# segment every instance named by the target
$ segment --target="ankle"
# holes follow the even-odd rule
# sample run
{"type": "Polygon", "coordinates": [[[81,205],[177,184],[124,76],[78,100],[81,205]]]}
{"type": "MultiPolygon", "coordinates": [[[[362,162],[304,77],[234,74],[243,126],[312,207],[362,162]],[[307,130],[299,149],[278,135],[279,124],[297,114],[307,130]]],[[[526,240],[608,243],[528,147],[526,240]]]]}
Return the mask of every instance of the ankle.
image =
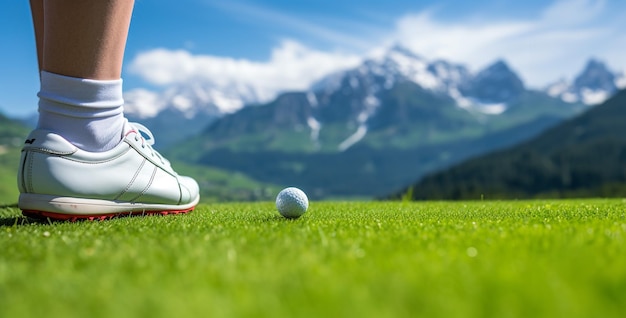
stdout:
{"type": "Polygon", "coordinates": [[[38,95],[40,99],[39,104],[39,119],[38,128],[52,131],[60,135],[76,146],[86,151],[97,152],[109,150],[116,146],[121,141],[125,120],[123,114],[122,80],[105,80],[107,81],[74,78],[43,71],[41,78],[41,89],[38,95]]]}

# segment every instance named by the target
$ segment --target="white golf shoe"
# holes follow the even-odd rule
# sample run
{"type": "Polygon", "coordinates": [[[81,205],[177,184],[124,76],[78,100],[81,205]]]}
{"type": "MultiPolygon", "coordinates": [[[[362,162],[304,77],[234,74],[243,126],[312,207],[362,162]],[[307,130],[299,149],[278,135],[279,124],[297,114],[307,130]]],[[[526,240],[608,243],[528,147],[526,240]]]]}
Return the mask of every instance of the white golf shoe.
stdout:
{"type": "Polygon", "coordinates": [[[199,200],[199,187],[195,180],[188,177],[180,176],[171,168],[170,163],[151,147],[155,140],[150,131],[140,124],[126,123],[125,135],[121,143],[109,151],[94,153],[79,149],[59,135],[43,130],[35,130],[30,133],[23,148],[18,177],[18,185],[20,193],[18,206],[24,215],[65,220],[90,219],[103,219],[120,215],[153,214],[175,214],[188,212],[194,209],[199,200]],[[142,133],[149,137],[148,141],[143,137],[142,133]]]}

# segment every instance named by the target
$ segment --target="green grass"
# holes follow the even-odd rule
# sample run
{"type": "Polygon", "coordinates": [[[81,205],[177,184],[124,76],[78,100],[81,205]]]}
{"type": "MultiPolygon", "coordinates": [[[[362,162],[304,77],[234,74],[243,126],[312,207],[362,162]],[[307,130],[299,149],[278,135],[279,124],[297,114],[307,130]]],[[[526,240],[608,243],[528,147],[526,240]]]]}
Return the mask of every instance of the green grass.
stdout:
{"type": "Polygon", "coordinates": [[[195,212],[181,216],[120,218],[102,222],[38,223],[19,217],[16,208],[0,208],[0,316],[9,317],[264,317],[626,317],[626,200],[570,200],[565,201],[437,202],[426,203],[380,202],[312,202],[309,212],[297,220],[285,220],[277,214],[271,202],[201,205],[195,212]]]}
{"type": "Polygon", "coordinates": [[[16,202],[19,195],[19,191],[17,185],[17,173],[19,165],[20,149],[15,147],[7,147],[0,144],[0,205],[11,204],[16,202]]]}
{"type": "Polygon", "coordinates": [[[211,203],[228,201],[233,202],[265,201],[273,199],[278,192],[283,188],[281,186],[256,181],[241,173],[228,171],[212,167],[189,164],[180,161],[172,163],[178,174],[192,176],[200,184],[201,198],[203,203],[211,203]]]}

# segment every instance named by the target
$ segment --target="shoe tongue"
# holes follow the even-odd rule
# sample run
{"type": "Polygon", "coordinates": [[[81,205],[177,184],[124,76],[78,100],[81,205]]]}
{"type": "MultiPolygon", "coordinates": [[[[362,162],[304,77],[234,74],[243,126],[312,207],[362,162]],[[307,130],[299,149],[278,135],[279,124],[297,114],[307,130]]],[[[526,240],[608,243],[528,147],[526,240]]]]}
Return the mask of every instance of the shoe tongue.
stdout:
{"type": "Polygon", "coordinates": [[[23,147],[25,150],[32,149],[36,149],[45,150],[46,152],[65,155],[71,154],[76,152],[79,149],[59,135],[48,131],[42,130],[33,130],[26,139],[23,147]]]}

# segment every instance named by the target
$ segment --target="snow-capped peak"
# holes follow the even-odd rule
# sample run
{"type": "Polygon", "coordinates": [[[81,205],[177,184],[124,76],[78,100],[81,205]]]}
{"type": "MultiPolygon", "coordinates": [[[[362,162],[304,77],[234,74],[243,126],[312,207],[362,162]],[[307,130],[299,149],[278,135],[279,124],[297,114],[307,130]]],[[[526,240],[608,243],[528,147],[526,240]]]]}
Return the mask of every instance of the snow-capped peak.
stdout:
{"type": "Polygon", "coordinates": [[[545,91],[551,96],[558,97],[567,102],[581,102],[588,105],[595,105],[603,102],[619,89],[626,87],[626,78],[623,73],[619,74],[610,70],[604,62],[594,59],[590,59],[581,73],[571,82],[563,79],[546,87],[545,91]]]}
{"type": "Polygon", "coordinates": [[[388,89],[392,87],[399,81],[410,81],[425,89],[438,94],[448,95],[456,101],[458,106],[465,109],[491,115],[496,115],[505,111],[508,106],[508,102],[520,94],[525,88],[523,83],[514,71],[502,60],[497,61],[478,73],[474,75],[463,65],[451,63],[443,60],[435,60],[431,61],[414,53],[403,47],[395,45],[383,54],[365,61],[355,69],[339,72],[326,77],[314,85],[311,90],[324,94],[330,94],[348,85],[350,89],[356,89],[361,85],[370,85],[366,94],[376,94],[381,89],[388,89]]]}
{"type": "MultiPolygon", "coordinates": [[[[357,77],[363,78],[368,77],[372,78],[377,77],[383,80],[382,88],[388,89],[394,85],[398,80],[408,80],[413,82],[423,88],[440,92],[446,92],[451,87],[456,87],[461,83],[467,80],[469,73],[465,67],[440,60],[430,61],[420,56],[401,46],[397,45],[387,50],[384,54],[364,61],[360,66],[355,69],[336,73],[326,77],[316,83],[312,86],[312,90],[317,92],[321,91],[330,93],[340,89],[344,79],[349,76],[348,82],[354,87],[357,83],[357,77]]],[[[368,82],[375,82],[371,80],[368,82]]]]}
{"type": "Polygon", "coordinates": [[[457,65],[441,60],[430,61],[418,55],[403,47],[397,45],[388,50],[387,54],[380,58],[377,62],[381,65],[388,71],[390,70],[399,74],[403,77],[414,82],[423,88],[432,90],[445,91],[451,86],[456,86],[467,79],[469,73],[465,67],[461,65],[457,65]]]}
{"type": "Polygon", "coordinates": [[[607,66],[602,62],[591,58],[588,62],[584,70],[574,81],[574,85],[576,89],[581,89],[586,88],[595,91],[610,91],[615,89],[615,74],[609,70],[607,66]]]}

